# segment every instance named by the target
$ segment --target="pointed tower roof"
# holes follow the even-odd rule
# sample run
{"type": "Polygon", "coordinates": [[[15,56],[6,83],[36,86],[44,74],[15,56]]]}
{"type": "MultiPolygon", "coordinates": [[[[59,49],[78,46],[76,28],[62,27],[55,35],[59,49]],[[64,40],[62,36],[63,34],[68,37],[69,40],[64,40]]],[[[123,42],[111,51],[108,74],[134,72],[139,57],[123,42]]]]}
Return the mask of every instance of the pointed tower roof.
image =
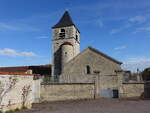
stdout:
{"type": "Polygon", "coordinates": [[[73,22],[71,17],[70,16],[68,11],[65,11],[65,12],[57,24],[52,27],[53,28],[65,27],[73,25],[75,26],[75,24],[73,22]]]}

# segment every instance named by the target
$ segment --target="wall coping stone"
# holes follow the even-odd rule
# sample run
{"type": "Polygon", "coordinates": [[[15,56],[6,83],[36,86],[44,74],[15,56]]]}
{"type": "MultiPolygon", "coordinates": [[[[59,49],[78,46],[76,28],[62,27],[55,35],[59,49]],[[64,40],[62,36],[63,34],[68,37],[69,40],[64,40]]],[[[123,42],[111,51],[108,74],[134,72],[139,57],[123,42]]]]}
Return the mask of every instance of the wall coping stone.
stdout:
{"type": "Polygon", "coordinates": [[[141,82],[137,82],[135,81],[133,82],[123,82],[123,84],[150,84],[150,82],[143,82],[145,81],[141,82]]]}
{"type": "Polygon", "coordinates": [[[88,84],[86,85],[91,84],[95,84],[93,83],[41,83],[41,85],[82,85],[83,84],[85,85],[88,84]]]}

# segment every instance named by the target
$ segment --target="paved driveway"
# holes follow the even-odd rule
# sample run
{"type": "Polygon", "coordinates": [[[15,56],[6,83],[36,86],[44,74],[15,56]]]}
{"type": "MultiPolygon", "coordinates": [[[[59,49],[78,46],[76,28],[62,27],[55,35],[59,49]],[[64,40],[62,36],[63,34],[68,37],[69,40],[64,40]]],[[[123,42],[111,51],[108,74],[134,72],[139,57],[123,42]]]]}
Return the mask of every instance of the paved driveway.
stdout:
{"type": "Polygon", "coordinates": [[[32,109],[30,110],[24,110],[16,113],[150,113],[150,100],[139,100],[131,99],[133,100],[117,99],[97,99],[95,100],[81,100],[69,101],[51,102],[46,102],[39,104],[34,104],[32,109]]]}

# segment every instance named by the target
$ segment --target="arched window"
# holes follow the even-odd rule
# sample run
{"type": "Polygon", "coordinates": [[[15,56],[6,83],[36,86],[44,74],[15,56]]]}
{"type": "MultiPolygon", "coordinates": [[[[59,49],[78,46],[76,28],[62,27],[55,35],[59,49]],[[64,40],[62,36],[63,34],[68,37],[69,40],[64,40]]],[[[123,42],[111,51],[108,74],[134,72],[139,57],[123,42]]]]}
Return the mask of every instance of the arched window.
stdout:
{"type": "Polygon", "coordinates": [[[61,29],[61,33],[64,32],[65,34],[65,29],[61,29]]]}
{"type": "Polygon", "coordinates": [[[65,38],[65,29],[61,29],[59,35],[60,38],[65,38]]]}
{"type": "Polygon", "coordinates": [[[91,74],[91,69],[89,65],[87,65],[86,68],[86,74],[91,74]]]}

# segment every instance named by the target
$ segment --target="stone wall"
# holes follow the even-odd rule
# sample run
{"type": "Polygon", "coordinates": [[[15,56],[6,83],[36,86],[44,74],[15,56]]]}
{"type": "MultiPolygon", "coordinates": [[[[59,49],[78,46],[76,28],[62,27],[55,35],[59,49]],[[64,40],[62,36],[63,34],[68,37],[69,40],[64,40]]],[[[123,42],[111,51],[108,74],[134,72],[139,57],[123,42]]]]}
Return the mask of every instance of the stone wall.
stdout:
{"type": "Polygon", "coordinates": [[[123,83],[120,89],[123,90],[121,92],[123,93],[120,93],[120,97],[123,98],[135,98],[136,97],[137,98],[144,97],[145,87],[146,84],[141,82],[142,83],[133,82],[135,83],[123,83]]]}
{"type": "Polygon", "coordinates": [[[42,78],[38,79],[34,79],[33,84],[33,103],[39,103],[40,101],[40,88],[41,86],[40,85],[42,81],[42,78]]]}
{"type": "Polygon", "coordinates": [[[22,108],[20,107],[24,106],[28,108],[31,108],[33,100],[33,92],[32,94],[33,88],[33,75],[29,74],[19,75],[14,75],[0,74],[0,110],[3,111],[12,110],[18,108],[22,108]]]}
{"type": "Polygon", "coordinates": [[[60,83],[56,84],[57,83],[53,84],[41,85],[41,101],[58,101],[63,100],[78,99],[87,99],[94,98],[95,91],[94,84],[88,83],[69,83],[71,84],[67,83],[60,83]]]}

